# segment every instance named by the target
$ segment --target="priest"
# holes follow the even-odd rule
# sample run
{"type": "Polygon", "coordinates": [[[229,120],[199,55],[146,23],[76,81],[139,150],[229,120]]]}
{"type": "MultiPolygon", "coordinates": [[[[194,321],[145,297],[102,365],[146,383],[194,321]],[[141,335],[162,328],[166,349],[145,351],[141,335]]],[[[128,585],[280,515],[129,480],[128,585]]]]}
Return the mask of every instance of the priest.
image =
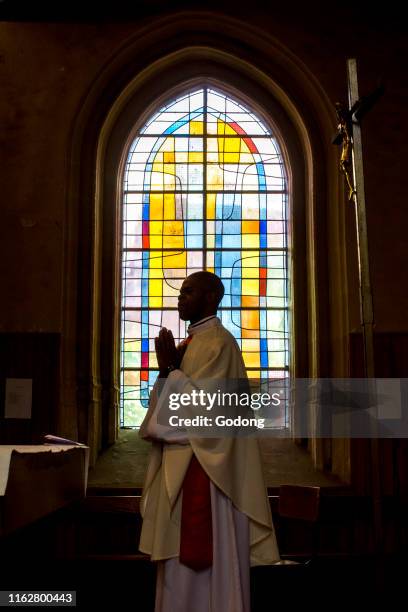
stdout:
{"type": "Polygon", "coordinates": [[[218,306],[224,294],[224,287],[219,277],[205,270],[188,276],[182,284],[178,302],[179,318],[190,322],[187,338],[177,348],[171,332],[163,328],[154,340],[160,373],[150,397],[149,408],[140,430],[141,437],[153,443],[141,503],[143,521],[139,549],[158,562],[155,612],[250,612],[249,566],[276,563],[279,557],[263,473],[258,441],[255,437],[241,436],[198,437],[184,428],[171,426],[157,417],[172,393],[182,393],[204,380],[219,381],[221,387],[227,380],[246,380],[246,371],[238,344],[230,332],[224,328],[216,314],[218,306]]]}

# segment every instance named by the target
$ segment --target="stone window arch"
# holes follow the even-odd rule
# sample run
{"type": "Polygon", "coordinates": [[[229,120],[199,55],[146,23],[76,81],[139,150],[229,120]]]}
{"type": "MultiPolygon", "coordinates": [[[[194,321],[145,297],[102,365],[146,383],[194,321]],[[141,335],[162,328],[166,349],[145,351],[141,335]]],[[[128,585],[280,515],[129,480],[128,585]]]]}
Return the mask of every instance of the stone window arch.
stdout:
{"type": "MultiPolygon", "coordinates": [[[[158,20],[155,28],[147,28],[125,44],[93,85],[78,114],[72,137],[71,170],[66,212],[68,228],[65,267],[65,307],[61,357],[63,381],[59,417],[59,433],[77,437],[91,446],[93,463],[101,450],[115,441],[118,427],[120,380],[120,210],[122,203],[121,179],[126,161],[124,153],[130,146],[134,126],[143,124],[161,99],[189,84],[205,80],[221,84],[225,93],[239,92],[240,99],[278,128],[283,155],[289,169],[291,249],[291,293],[294,316],[292,323],[292,371],[294,376],[346,376],[348,359],[344,219],[337,204],[344,196],[337,170],[337,150],[330,146],[336,118],[323,91],[302,63],[279,43],[256,30],[225,17],[213,21],[205,14],[175,16],[158,20]],[[330,325],[335,318],[336,330],[330,325]]],[[[314,439],[309,446],[317,467],[329,467],[336,461],[333,446],[314,439]]],[[[348,455],[341,450],[336,470],[343,477],[347,477],[348,455]]],[[[304,418],[299,406],[293,419],[304,418]]]]}

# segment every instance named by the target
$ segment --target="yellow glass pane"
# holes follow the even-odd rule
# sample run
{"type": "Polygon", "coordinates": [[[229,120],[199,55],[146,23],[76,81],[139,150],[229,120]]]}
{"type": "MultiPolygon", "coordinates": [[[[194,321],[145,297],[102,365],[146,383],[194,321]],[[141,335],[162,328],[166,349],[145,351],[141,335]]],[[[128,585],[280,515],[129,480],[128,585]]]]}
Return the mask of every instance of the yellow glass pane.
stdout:
{"type": "MultiPolygon", "coordinates": [[[[149,277],[153,279],[159,279],[163,280],[163,270],[158,268],[151,268],[149,271],[149,277]]],[[[159,258],[161,259],[161,257],[159,254],[159,258]]]]}
{"type": "Polygon", "coordinates": [[[219,135],[223,135],[223,134],[227,135],[231,135],[233,136],[237,134],[235,130],[229,125],[225,122],[221,120],[217,120],[217,134],[219,135]]]}
{"type": "Polygon", "coordinates": [[[253,353],[243,352],[243,356],[244,362],[246,367],[260,367],[260,357],[259,353],[253,353]]]}
{"type": "Polygon", "coordinates": [[[229,156],[227,161],[235,163],[239,163],[239,160],[241,152],[241,138],[225,138],[224,150],[229,156]]]}
{"type": "Polygon", "coordinates": [[[155,248],[155,249],[159,248],[163,248],[163,236],[161,235],[155,235],[153,236],[150,237],[149,245],[150,243],[150,248],[155,248]]]}
{"type": "Polygon", "coordinates": [[[150,231],[150,248],[162,248],[163,244],[163,221],[151,221],[149,225],[150,231]]]}
{"type": "Polygon", "coordinates": [[[260,246],[259,235],[255,234],[243,234],[242,237],[242,247],[245,248],[255,248],[260,246]]]}
{"type": "Polygon", "coordinates": [[[248,370],[247,374],[249,379],[259,379],[260,377],[260,371],[258,370],[248,370]]]}
{"type": "Polygon", "coordinates": [[[149,295],[152,297],[162,296],[162,281],[157,279],[149,279],[149,295]]]}
{"type": "Polygon", "coordinates": [[[258,234],[259,232],[259,222],[255,221],[242,221],[242,233],[245,234],[258,234]]]}
{"type": "Polygon", "coordinates": [[[240,156],[239,139],[231,138],[223,138],[218,138],[219,162],[222,163],[232,163],[236,164],[240,163],[240,156]]]}
{"type": "Polygon", "coordinates": [[[259,252],[255,251],[243,251],[242,254],[243,265],[247,268],[258,268],[259,266],[259,252]]]}
{"type": "Polygon", "coordinates": [[[156,159],[152,165],[152,171],[157,173],[162,174],[164,170],[164,165],[160,160],[156,161],[156,159]]]}
{"type": "Polygon", "coordinates": [[[215,248],[215,236],[213,235],[208,235],[207,233],[207,248],[215,248]]]}
{"type": "Polygon", "coordinates": [[[150,236],[155,235],[162,234],[163,232],[163,222],[161,221],[150,221],[149,225],[150,235],[150,236]]]}
{"type": "Polygon", "coordinates": [[[149,208],[150,214],[150,219],[163,219],[163,194],[150,194],[149,202],[151,207],[149,208]]]}
{"type": "Polygon", "coordinates": [[[242,310],[241,313],[242,338],[259,338],[259,311],[253,310],[242,310]]]}
{"type": "Polygon", "coordinates": [[[180,253],[175,253],[167,254],[166,252],[164,259],[164,268],[174,268],[179,269],[186,268],[187,260],[186,252],[184,251],[180,253]]]}
{"type": "Polygon", "coordinates": [[[247,296],[243,295],[241,299],[242,307],[259,307],[259,297],[257,296],[247,296]]]}
{"type": "MultiPolygon", "coordinates": [[[[253,163],[253,160],[245,162],[245,161],[241,153],[235,152],[224,152],[222,159],[223,162],[227,164],[234,164],[253,163]]],[[[234,171],[236,170],[234,167],[234,171]]],[[[241,171],[244,169],[240,169],[241,171]]]]}
{"type": "Polygon", "coordinates": [[[193,120],[191,121],[190,122],[190,134],[203,134],[203,121],[193,120]]]}
{"type": "Polygon", "coordinates": [[[177,236],[171,235],[169,236],[163,236],[163,248],[169,248],[173,249],[176,248],[180,248],[180,249],[184,248],[184,236],[177,236]]]}
{"type": "Polygon", "coordinates": [[[241,163],[240,162],[240,153],[238,152],[230,152],[228,153],[224,152],[220,157],[220,163],[237,164],[241,163]]]}
{"type": "Polygon", "coordinates": [[[242,284],[242,292],[243,296],[246,295],[250,296],[253,295],[259,295],[259,283],[257,280],[253,279],[243,279],[242,284]]]}
{"type": "Polygon", "coordinates": [[[164,217],[163,217],[165,220],[170,219],[175,219],[175,194],[165,194],[164,197],[164,217]]]}
{"type": "Polygon", "coordinates": [[[163,243],[165,248],[183,247],[184,243],[184,223],[181,221],[165,221],[163,224],[163,243]]]}
{"type": "Polygon", "coordinates": [[[163,225],[164,225],[164,231],[165,235],[171,234],[172,235],[183,235],[184,231],[184,226],[183,221],[176,220],[178,221],[165,221],[163,225]]]}
{"type": "Polygon", "coordinates": [[[151,296],[150,294],[149,299],[149,307],[157,307],[161,308],[163,305],[162,297],[157,296],[151,296]]]}
{"type": "Polygon", "coordinates": [[[215,214],[216,198],[216,194],[207,194],[207,219],[215,219],[215,214]]]}
{"type": "Polygon", "coordinates": [[[188,157],[188,161],[191,163],[202,163],[203,161],[203,154],[202,152],[198,152],[192,151],[194,152],[189,152],[188,157]]]}
{"type": "Polygon", "coordinates": [[[150,255],[149,264],[149,268],[162,269],[163,267],[163,262],[162,257],[160,253],[151,253],[150,255]]]}
{"type": "Polygon", "coordinates": [[[259,268],[257,267],[249,268],[251,267],[244,267],[242,270],[242,278],[256,279],[259,278],[259,268]]]}
{"type": "MultiPolygon", "coordinates": [[[[240,142],[239,146],[242,152],[246,153],[250,152],[250,151],[243,138],[236,130],[233,126],[221,120],[218,120],[217,125],[217,133],[220,135],[224,134],[227,136],[236,136],[236,139],[230,138],[225,140],[234,140],[240,142]]],[[[236,148],[233,150],[237,150],[236,148]]],[[[234,146],[237,147],[237,145],[234,146]]]]}
{"type": "MultiPolygon", "coordinates": [[[[225,135],[227,127],[226,123],[223,121],[218,119],[217,122],[217,135],[220,136],[225,135]]],[[[220,139],[218,139],[218,144],[220,141],[220,139]]]]}
{"type": "Polygon", "coordinates": [[[175,155],[174,151],[165,151],[163,155],[163,159],[164,163],[174,163],[175,161],[175,155]]]}
{"type": "MultiPolygon", "coordinates": [[[[163,170],[166,176],[167,175],[175,175],[176,173],[176,167],[174,163],[167,163],[163,165],[163,170]]],[[[154,165],[153,168],[154,170],[154,165]]]]}
{"type": "MultiPolygon", "coordinates": [[[[241,151],[242,139],[240,138],[225,138],[224,151],[227,153],[235,153],[239,154],[241,151]]],[[[237,162],[238,160],[240,158],[237,158],[237,162]]]]}

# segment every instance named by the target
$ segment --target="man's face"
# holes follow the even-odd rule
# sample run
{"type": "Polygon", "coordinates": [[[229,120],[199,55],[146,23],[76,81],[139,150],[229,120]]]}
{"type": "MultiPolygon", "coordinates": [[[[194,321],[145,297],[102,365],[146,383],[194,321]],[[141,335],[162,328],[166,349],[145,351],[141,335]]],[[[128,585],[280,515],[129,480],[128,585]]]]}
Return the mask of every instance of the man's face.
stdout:
{"type": "Polygon", "coordinates": [[[190,276],[184,280],[180,292],[178,299],[178,309],[181,320],[187,321],[198,320],[204,316],[207,308],[207,302],[205,289],[197,278],[190,276]]]}

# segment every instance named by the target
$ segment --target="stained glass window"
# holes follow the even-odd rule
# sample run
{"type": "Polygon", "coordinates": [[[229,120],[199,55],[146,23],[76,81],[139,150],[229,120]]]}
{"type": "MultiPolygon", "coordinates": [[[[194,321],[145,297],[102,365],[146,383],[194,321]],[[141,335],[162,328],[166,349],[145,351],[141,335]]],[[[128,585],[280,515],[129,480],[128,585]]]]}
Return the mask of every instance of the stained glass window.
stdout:
{"type": "Polygon", "coordinates": [[[208,270],[220,276],[226,290],[218,314],[223,324],[235,337],[240,347],[250,378],[287,378],[289,366],[287,207],[287,189],[286,172],[278,144],[271,128],[240,102],[212,88],[204,87],[174,99],[152,116],[137,134],[128,152],[123,185],[122,301],[121,310],[121,427],[137,427],[142,423],[147,406],[149,393],[158,374],[154,339],[162,325],[172,330],[176,342],[186,337],[186,323],[178,319],[177,302],[180,286],[187,275],[200,270],[208,270]]]}

